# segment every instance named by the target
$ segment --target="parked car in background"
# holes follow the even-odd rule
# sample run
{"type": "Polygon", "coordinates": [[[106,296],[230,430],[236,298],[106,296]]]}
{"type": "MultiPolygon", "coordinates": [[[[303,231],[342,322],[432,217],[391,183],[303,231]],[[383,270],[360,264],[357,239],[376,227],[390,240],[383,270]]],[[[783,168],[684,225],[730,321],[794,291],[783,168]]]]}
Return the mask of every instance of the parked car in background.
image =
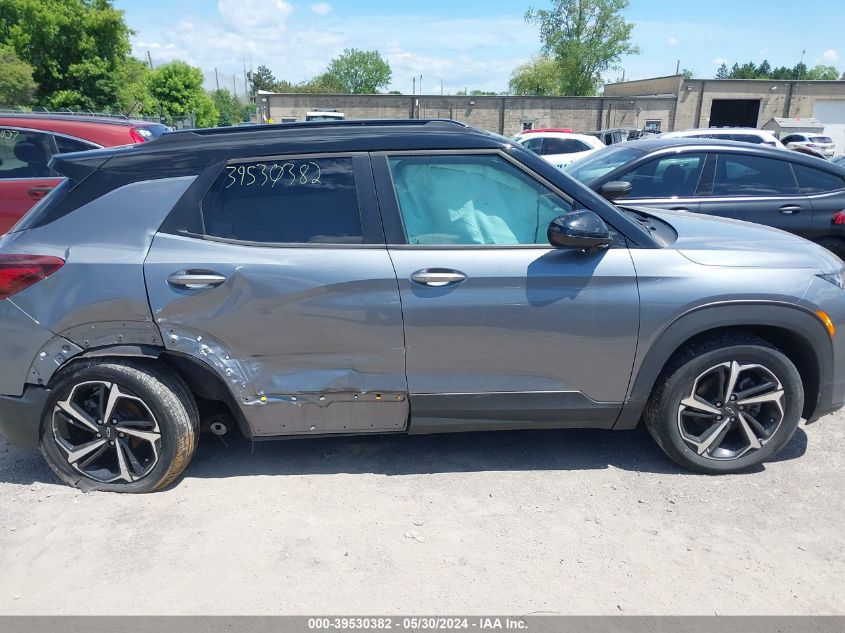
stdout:
{"type": "Polygon", "coordinates": [[[585,134],[592,136],[602,141],[603,144],[607,146],[638,139],[642,134],[642,130],[635,128],[611,128],[611,129],[587,132],[585,134]]]}
{"type": "Polygon", "coordinates": [[[818,158],[822,160],[827,160],[827,158],[819,151],[806,146],[800,145],[794,145],[788,149],[789,151],[793,151],[818,158]]]}
{"type": "Polygon", "coordinates": [[[143,493],[163,488],[180,476],[196,450],[201,413],[222,433],[237,428],[251,440],[338,435],[564,428],[633,429],[642,418],[664,453],[684,467],[713,474],[745,471],[775,457],[792,437],[802,416],[812,421],[843,406],[845,392],[845,284],[843,262],[816,245],[769,227],[659,210],[646,213],[614,206],[528,150],[503,138],[453,122],[393,120],[176,131],[140,148],[119,148],[59,156],[51,166],[69,179],[0,242],[0,433],[12,442],[40,449],[61,480],[84,489],[143,493]]]}
{"type": "Polygon", "coordinates": [[[573,129],[563,127],[565,128],[542,128],[530,129],[524,130],[515,136],[520,136],[526,134],[538,133],[549,132],[574,133],[573,129]]]}
{"type": "Polygon", "coordinates": [[[536,153],[557,167],[561,168],[604,147],[603,143],[594,137],[587,135],[557,132],[535,132],[521,134],[514,137],[515,142],[536,153]]]}
{"type": "Polygon", "coordinates": [[[781,141],[787,148],[794,149],[801,147],[808,148],[818,152],[825,158],[830,158],[834,156],[836,148],[834,143],[831,137],[817,134],[805,133],[790,134],[782,138],[781,141]]]}
{"type": "Polygon", "coordinates": [[[49,168],[49,160],[56,154],[145,142],[156,138],[169,128],[161,124],[124,119],[55,114],[0,114],[0,234],[5,233],[35,204],[61,182],[61,177],[49,168]]]}
{"type": "Polygon", "coordinates": [[[333,110],[329,111],[310,111],[306,113],[305,121],[309,122],[324,121],[340,121],[345,120],[345,113],[333,110]]]}
{"type": "Polygon", "coordinates": [[[631,188],[626,194],[612,185],[606,193],[616,197],[616,203],[641,207],[657,207],[715,215],[768,225],[794,233],[818,243],[845,259],[845,168],[794,152],[787,152],[766,146],[711,139],[674,139],[662,137],[653,139],[636,141],[603,150],[567,168],[567,173],[599,192],[610,182],[628,182],[631,188]]]}
{"type": "Polygon", "coordinates": [[[659,136],[662,138],[703,138],[716,139],[767,145],[776,148],[783,149],[784,145],[775,137],[773,133],[767,130],[761,130],[753,128],[703,128],[699,129],[691,129],[664,133],[659,136]]]}

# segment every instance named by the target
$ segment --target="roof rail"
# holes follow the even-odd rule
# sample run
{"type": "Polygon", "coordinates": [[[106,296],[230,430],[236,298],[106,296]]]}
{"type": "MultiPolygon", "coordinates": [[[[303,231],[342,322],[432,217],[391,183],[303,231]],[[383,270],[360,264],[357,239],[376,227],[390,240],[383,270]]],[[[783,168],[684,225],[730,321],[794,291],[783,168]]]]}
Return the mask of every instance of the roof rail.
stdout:
{"type": "MultiPolygon", "coordinates": [[[[103,112],[98,112],[90,110],[73,110],[69,109],[57,110],[49,110],[43,107],[30,109],[25,109],[21,106],[0,106],[0,115],[46,116],[51,117],[57,116],[68,117],[78,117],[108,119],[130,120],[129,116],[121,113],[103,112]]],[[[158,122],[159,118],[139,115],[131,118],[137,120],[143,120],[151,122],[158,122]]]]}
{"type": "Polygon", "coordinates": [[[177,130],[163,135],[156,139],[157,144],[167,140],[184,139],[185,135],[212,136],[231,134],[253,134],[273,130],[278,131],[324,127],[419,127],[423,126],[469,128],[465,123],[449,119],[372,119],[366,120],[317,121],[271,124],[263,124],[251,126],[236,126],[212,128],[192,129],[177,130]]]}

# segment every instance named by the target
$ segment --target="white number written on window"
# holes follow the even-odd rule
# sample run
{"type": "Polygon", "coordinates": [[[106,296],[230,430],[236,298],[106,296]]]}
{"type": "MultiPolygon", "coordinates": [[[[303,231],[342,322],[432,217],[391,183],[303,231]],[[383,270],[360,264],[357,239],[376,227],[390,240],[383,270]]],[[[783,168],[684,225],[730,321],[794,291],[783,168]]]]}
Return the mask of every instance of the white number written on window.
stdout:
{"type": "Polygon", "coordinates": [[[268,186],[272,188],[278,186],[321,185],[321,171],[319,165],[310,161],[291,161],[282,163],[261,163],[250,165],[226,166],[227,178],[224,189],[228,189],[235,186],[244,187],[261,187],[268,186]]]}

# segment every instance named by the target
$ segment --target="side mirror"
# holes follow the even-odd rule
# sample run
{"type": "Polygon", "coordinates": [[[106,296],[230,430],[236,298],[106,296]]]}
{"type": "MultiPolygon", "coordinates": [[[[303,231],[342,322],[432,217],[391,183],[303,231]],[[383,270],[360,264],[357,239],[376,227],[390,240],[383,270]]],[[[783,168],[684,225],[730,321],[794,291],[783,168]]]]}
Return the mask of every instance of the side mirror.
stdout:
{"type": "Polygon", "coordinates": [[[632,186],[629,182],[623,181],[611,181],[604,184],[601,189],[601,195],[606,199],[610,201],[626,197],[630,193],[632,186]]]}
{"type": "Polygon", "coordinates": [[[596,214],[588,209],[576,210],[556,218],[550,224],[547,231],[549,243],[556,248],[576,248],[592,253],[607,247],[613,243],[614,239],[604,221],[596,214]]]}

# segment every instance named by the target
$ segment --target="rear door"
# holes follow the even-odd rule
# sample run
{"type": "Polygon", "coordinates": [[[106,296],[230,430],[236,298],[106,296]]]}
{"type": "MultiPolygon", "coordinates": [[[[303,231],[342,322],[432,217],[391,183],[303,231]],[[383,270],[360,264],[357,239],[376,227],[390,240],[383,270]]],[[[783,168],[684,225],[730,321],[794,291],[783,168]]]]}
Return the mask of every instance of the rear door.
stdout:
{"type": "Polygon", "coordinates": [[[762,224],[802,235],[809,230],[813,217],[813,208],[807,196],[800,193],[790,161],[753,154],[745,154],[737,152],[713,152],[710,157],[708,180],[712,176],[712,189],[708,189],[709,195],[701,198],[700,212],[762,224]]]}
{"type": "Polygon", "coordinates": [[[221,165],[198,179],[155,237],[144,267],[151,307],[167,348],[211,367],[228,384],[255,436],[399,431],[405,429],[408,413],[401,310],[395,274],[384,241],[368,156],[340,155],[263,157],[221,165]]]}
{"type": "Polygon", "coordinates": [[[407,376],[413,414],[412,430],[582,426],[612,427],[624,400],[632,368],[639,323],[638,291],[631,255],[621,238],[615,247],[597,253],[551,248],[546,233],[550,220],[573,210],[573,201],[541,179],[495,152],[457,152],[453,153],[400,153],[373,156],[374,167],[391,256],[397,273],[404,314],[407,376]]]}
{"type": "Polygon", "coordinates": [[[0,126],[0,234],[7,232],[23,215],[61,181],[48,167],[49,160],[56,151],[54,140],[50,133],[21,128],[0,126]]]}
{"type": "Polygon", "coordinates": [[[824,170],[798,163],[793,163],[793,167],[801,193],[808,196],[813,209],[813,218],[812,225],[806,236],[810,239],[816,239],[827,236],[834,235],[845,238],[845,225],[836,224],[836,214],[845,210],[845,180],[841,175],[832,173],[824,170]]]}

